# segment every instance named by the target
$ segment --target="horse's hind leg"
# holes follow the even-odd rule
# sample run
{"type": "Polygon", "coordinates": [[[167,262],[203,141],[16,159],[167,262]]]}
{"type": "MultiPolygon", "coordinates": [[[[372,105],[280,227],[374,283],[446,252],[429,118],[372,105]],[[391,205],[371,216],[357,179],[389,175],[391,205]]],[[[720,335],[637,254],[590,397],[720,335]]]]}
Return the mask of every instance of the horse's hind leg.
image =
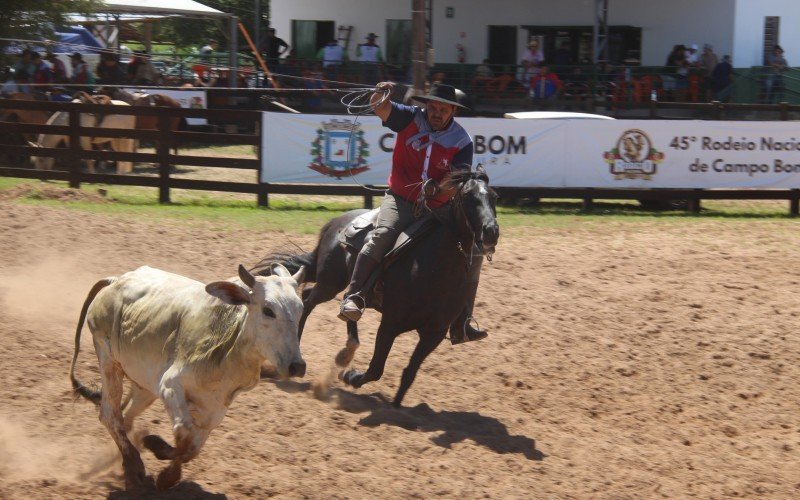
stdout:
{"type": "Polygon", "coordinates": [[[438,333],[432,334],[426,331],[418,330],[420,337],[418,344],[413,352],[408,365],[403,371],[401,382],[395,397],[392,403],[393,407],[400,407],[405,394],[412,384],[421,365],[428,355],[433,352],[445,337],[446,329],[438,333]]]}
{"type": "Polygon", "coordinates": [[[380,379],[383,373],[386,361],[394,341],[397,335],[402,332],[395,331],[387,327],[384,321],[382,321],[377,333],[373,355],[368,368],[366,372],[360,372],[356,370],[348,370],[342,374],[342,380],[346,383],[356,388],[360,388],[363,384],[380,379]]]}

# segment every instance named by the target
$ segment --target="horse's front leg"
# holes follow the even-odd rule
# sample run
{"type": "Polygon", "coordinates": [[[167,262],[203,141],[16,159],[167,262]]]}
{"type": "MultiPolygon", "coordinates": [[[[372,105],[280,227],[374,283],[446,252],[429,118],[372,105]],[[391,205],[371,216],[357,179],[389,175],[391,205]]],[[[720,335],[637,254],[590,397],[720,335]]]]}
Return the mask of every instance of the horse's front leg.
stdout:
{"type": "Polygon", "coordinates": [[[347,367],[352,361],[356,351],[360,345],[360,341],[358,335],[358,329],[357,322],[353,321],[347,321],[347,331],[348,335],[347,339],[346,346],[340,350],[335,359],[335,364],[341,368],[347,367]]]}
{"type": "Polygon", "coordinates": [[[435,350],[445,337],[447,326],[434,333],[430,331],[418,330],[420,339],[411,357],[408,365],[403,371],[401,382],[395,397],[392,403],[393,407],[400,407],[405,394],[412,384],[421,365],[428,355],[435,350]]]}
{"type": "Polygon", "coordinates": [[[395,339],[399,332],[390,329],[386,326],[384,321],[382,321],[377,333],[373,355],[368,368],[366,372],[362,372],[352,369],[344,372],[341,377],[344,382],[356,388],[360,388],[363,384],[380,379],[383,373],[386,361],[395,339]]]}

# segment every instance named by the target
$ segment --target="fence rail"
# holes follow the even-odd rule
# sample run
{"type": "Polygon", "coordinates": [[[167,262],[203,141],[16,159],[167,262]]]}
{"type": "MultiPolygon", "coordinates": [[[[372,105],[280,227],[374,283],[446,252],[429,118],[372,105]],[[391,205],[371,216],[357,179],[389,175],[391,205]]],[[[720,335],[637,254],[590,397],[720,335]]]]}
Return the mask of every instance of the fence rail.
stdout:
{"type": "MultiPolygon", "coordinates": [[[[10,109],[61,111],[69,113],[69,125],[25,124],[0,121],[0,142],[7,142],[12,132],[20,134],[57,134],[69,137],[69,148],[48,148],[2,143],[2,152],[60,158],[66,166],[66,170],[41,170],[0,166],[0,176],[65,181],[77,188],[82,182],[151,187],[158,188],[160,203],[170,203],[170,189],[217,191],[256,194],[258,206],[268,206],[270,194],[324,195],[333,196],[363,196],[365,207],[371,208],[376,191],[386,186],[372,186],[321,184],[281,184],[260,182],[261,157],[270,152],[261,150],[261,112],[245,110],[180,109],[163,107],[119,106],[0,99],[0,113],[10,109]],[[254,170],[258,173],[253,183],[174,178],[170,176],[171,166],[183,165],[254,170]],[[178,116],[228,120],[241,124],[255,124],[253,134],[235,134],[169,130],[169,118],[178,116]],[[96,113],[100,115],[120,114],[139,116],[155,116],[159,117],[157,130],[129,130],[79,126],[82,113],[96,113]],[[210,143],[255,145],[257,159],[172,154],[169,149],[191,141],[210,143]],[[155,153],[96,151],[81,150],[80,136],[121,137],[156,141],[155,153]],[[108,160],[153,163],[158,167],[158,176],[82,172],[81,160],[108,160]]],[[[702,199],[788,200],[790,215],[797,216],[800,212],[800,189],[628,189],[495,187],[501,197],[534,199],[549,198],[582,199],[585,207],[590,207],[595,199],[626,199],[659,201],[686,200],[691,211],[699,211],[702,199]]],[[[708,103],[700,104],[653,102],[640,106],[655,115],[659,109],[701,109],[720,116],[727,109],[753,109],[779,111],[782,118],[787,120],[789,112],[800,112],[800,105],[759,105],[708,103]]]]}

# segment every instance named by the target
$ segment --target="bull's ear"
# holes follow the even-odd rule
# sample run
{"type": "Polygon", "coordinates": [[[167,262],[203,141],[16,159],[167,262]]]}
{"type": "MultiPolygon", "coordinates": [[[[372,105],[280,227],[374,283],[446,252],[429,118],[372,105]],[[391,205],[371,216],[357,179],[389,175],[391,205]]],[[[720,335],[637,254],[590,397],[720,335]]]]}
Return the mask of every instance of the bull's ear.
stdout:
{"type": "Polygon", "coordinates": [[[234,305],[249,304],[251,301],[251,295],[249,291],[234,283],[227,281],[218,281],[207,284],[205,289],[209,294],[218,298],[227,304],[234,305]]]}
{"type": "Polygon", "coordinates": [[[305,278],[306,272],[306,268],[305,266],[301,266],[300,268],[292,277],[298,284],[299,285],[303,283],[305,278]]]}
{"type": "Polygon", "coordinates": [[[238,269],[238,273],[240,278],[246,285],[252,289],[255,284],[255,278],[244,266],[240,264],[238,269]]]}
{"type": "Polygon", "coordinates": [[[270,266],[271,274],[279,277],[286,278],[292,277],[291,273],[281,264],[277,263],[274,263],[270,266]]]}

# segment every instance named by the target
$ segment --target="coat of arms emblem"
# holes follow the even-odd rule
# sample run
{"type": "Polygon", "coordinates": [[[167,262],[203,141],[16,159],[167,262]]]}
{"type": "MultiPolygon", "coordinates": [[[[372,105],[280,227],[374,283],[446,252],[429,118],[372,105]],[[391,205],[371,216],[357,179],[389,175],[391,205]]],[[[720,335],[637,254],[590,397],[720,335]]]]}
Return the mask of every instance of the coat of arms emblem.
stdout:
{"type": "Polygon", "coordinates": [[[329,122],[323,122],[317,132],[317,136],[311,145],[312,161],[309,168],[328,176],[339,178],[357,174],[368,170],[367,161],[369,154],[368,145],[364,137],[364,132],[358,124],[354,124],[346,120],[333,119],[329,122]]]}

